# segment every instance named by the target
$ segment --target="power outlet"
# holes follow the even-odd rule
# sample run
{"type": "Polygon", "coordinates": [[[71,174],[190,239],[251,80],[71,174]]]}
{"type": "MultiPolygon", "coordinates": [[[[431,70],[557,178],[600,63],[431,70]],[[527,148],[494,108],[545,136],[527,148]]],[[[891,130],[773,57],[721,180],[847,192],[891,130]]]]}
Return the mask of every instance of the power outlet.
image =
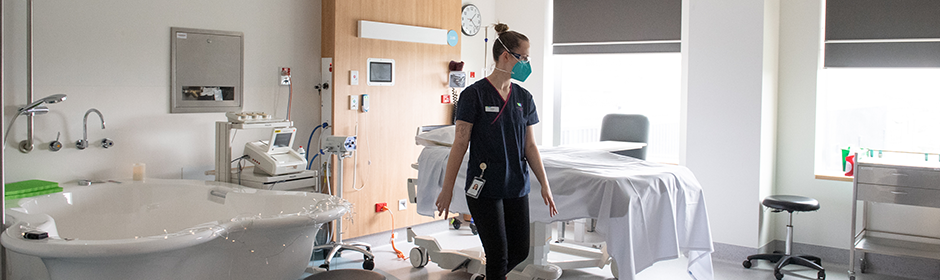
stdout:
{"type": "Polygon", "coordinates": [[[286,86],[291,84],[290,73],[290,68],[286,67],[282,67],[280,73],[280,77],[279,82],[280,80],[280,85],[286,86]]]}
{"type": "Polygon", "coordinates": [[[387,203],[383,202],[380,202],[375,204],[375,212],[377,213],[381,212],[385,211],[382,209],[387,207],[387,203]]]}
{"type": "Polygon", "coordinates": [[[400,199],[398,202],[398,210],[401,211],[406,210],[407,208],[407,199],[400,199]]]}
{"type": "Polygon", "coordinates": [[[359,96],[357,95],[350,95],[349,98],[349,110],[358,110],[359,108],[359,96]]]}

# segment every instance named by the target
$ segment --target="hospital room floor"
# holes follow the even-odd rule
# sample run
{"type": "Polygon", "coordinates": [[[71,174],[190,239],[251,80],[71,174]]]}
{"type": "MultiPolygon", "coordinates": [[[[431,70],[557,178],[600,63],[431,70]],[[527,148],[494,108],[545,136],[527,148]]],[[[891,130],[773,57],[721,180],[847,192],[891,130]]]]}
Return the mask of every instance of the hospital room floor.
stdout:
{"type": "MultiPolygon", "coordinates": [[[[398,259],[390,244],[372,247],[375,257],[375,271],[384,275],[390,280],[404,279],[427,280],[468,280],[471,275],[463,271],[453,272],[442,269],[432,262],[423,268],[413,268],[410,261],[398,259]]],[[[774,280],[773,267],[768,261],[758,261],[751,269],[744,269],[740,262],[732,262],[714,259],[715,280],[736,279],[774,280]]],[[[687,259],[681,257],[674,260],[662,261],[638,273],[635,280],[691,279],[686,271],[687,259]]],[[[463,227],[459,230],[448,230],[432,234],[445,250],[458,250],[481,246],[479,238],[471,233],[468,227],[463,227]]],[[[588,268],[565,270],[559,280],[591,280],[614,279],[608,266],[603,269],[588,268]]],[[[332,269],[361,269],[362,261],[362,253],[347,251],[341,257],[333,260],[332,269]]],[[[796,266],[787,266],[783,280],[816,279],[816,271],[796,266]]],[[[829,264],[824,260],[828,280],[847,280],[847,267],[829,264]]],[[[869,274],[857,274],[856,280],[874,280],[901,279],[903,278],[869,274]]],[[[396,240],[396,247],[408,256],[413,244],[396,240]]],[[[314,261],[313,266],[319,265],[323,261],[314,261]]]]}

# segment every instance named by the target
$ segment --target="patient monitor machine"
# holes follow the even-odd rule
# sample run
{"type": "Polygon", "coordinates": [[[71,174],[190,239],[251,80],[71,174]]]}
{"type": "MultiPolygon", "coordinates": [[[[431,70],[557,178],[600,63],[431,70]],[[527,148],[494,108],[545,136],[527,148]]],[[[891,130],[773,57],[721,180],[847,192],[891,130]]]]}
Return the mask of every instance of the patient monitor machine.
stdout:
{"type": "Polygon", "coordinates": [[[249,156],[251,161],[257,168],[270,175],[279,175],[299,172],[304,171],[307,164],[307,160],[297,152],[291,148],[295,138],[296,128],[292,127],[286,127],[282,128],[273,128],[271,137],[268,141],[260,140],[246,143],[245,148],[245,154],[249,156]]]}

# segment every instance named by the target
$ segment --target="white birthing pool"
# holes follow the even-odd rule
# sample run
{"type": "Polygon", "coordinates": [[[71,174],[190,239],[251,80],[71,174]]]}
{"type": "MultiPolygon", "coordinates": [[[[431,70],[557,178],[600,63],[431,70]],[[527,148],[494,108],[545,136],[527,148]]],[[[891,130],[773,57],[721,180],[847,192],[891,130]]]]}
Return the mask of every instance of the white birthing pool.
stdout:
{"type": "Polygon", "coordinates": [[[45,265],[51,279],[275,279],[295,280],[301,277],[310,259],[316,233],[321,224],[337,219],[350,210],[350,203],[337,197],[314,193],[259,190],[225,183],[183,180],[149,180],[145,182],[108,183],[89,186],[68,186],[60,193],[21,199],[6,211],[8,228],[0,237],[3,245],[9,250],[22,255],[39,257],[45,265]],[[25,232],[48,233],[48,239],[26,239],[25,232]]]}

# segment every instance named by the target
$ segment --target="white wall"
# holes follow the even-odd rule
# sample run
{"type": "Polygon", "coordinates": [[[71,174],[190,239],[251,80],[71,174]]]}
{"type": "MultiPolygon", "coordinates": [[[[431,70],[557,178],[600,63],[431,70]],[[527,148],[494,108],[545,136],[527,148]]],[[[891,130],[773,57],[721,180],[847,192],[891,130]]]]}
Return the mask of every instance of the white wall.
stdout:
{"type": "Polygon", "coordinates": [[[759,244],[760,206],[762,191],[770,188],[761,170],[771,162],[761,151],[768,144],[764,127],[768,112],[765,105],[773,94],[767,92],[765,72],[765,48],[771,47],[765,37],[772,36],[765,28],[765,24],[773,24],[773,19],[764,12],[773,1],[737,0],[733,1],[697,0],[688,2],[688,13],[683,15],[688,32],[683,43],[688,44],[686,88],[686,146],[684,164],[694,173],[705,190],[714,242],[756,248],[765,244],[759,244]]]}
{"type": "Polygon", "coordinates": [[[528,90],[532,95],[538,109],[540,123],[533,128],[537,142],[541,145],[551,145],[553,137],[552,133],[553,121],[551,116],[553,115],[554,99],[553,82],[545,78],[549,75],[553,75],[551,55],[551,44],[552,40],[551,31],[551,1],[537,0],[516,0],[512,1],[502,1],[496,2],[496,20],[507,24],[510,29],[522,33],[530,39],[530,59],[533,71],[526,81],[519,84],[528,90]]]}
{"type": "MultiPolygon", "coordinates": [[[[778,154],[777,177],[778,193],[795,194],[812,197],[820,201],[821,207],[819,211],[795,217],[794,222],[795,231],[794,242],[848,249],[850,220],[851,183],[828,181],[815,179],[814,172],[816,90],[821,34],[821,20],[822,0],[781,1],[780,56],[780,86],[779,111],[782,117],[778,120],[778,154]]],[[[785,235],[785,227],[777,226],[778,235],[785,235]]]]}
{"type": "MultiPolygon", "coordinates": [[[[264,1],[236,0],[187,1],[179,0],[155,1],[131,0],[122,1],[84,0],[80,1],[34,1],[34,99],[60,92],[68,95],[67,101],[49,106],[52,112],[35,118],[37,149],[28,154],[18,153],[14,144],[26,138],[25,118],[20,118],[14,126],[5,155],[7,183],[29,179],[42,179],[63,182],[79,179],[121,179],[131,177],[131,164],[137,162],[147,163],[147,176],[157,178],[205,178],[202,172],[213,167],[214,149],[214,121],[226,120],[223,113],[169,114],[169,86],[170,26],[244,32],[244,90],[246,111],[265,111],[283,118],[286,114],[288,89],[277,84],[279,66],[291,67],[295,86],[292,118],[299,129],[297,145],[305,145],[307,135],[319,119],[319,100],[313,84],[319,82],[320,0],[272,0],[264,1]],[[94,147],[82,151],[75,149],[74,142],[82,137],[82,116],[88,108],[99,108],[107,122],[107,129],[102,130],[97,116],[89,117],[89,140],[95,142],[106,136],[117,143],[110,149],[94,147]],[[53,154],[46,145],[55,138],[60,131],[64,149],[53,154]]],[[[26,103],[25,36],[25,1],[4,0],[5,87],[3,97],[7,106],[4,122],[9,122],[15,107],[26,103]]],[[[234,144],[236,154],[241,151],[244,141],[252,140],[250,133],[239,133],[234,144]]]]}
{"type": "Polygon", "coordinates": [[[477,35],[471,36],[464,35],[461,31],[461,57],[463,62],[465,62],[464,71],[469,73],[471,71],[476,72],[476,78],[468,78],[468,85],[469,85],[485,77],[491,69],[484,69],[484,65],[492,67],[492,45],[496,37],[496,32],[492,29],[497,20],[496,9],[496,0],[464,0],[461,5],[474,4],[481,12],[481,21],[483,26],[477,35]],[[486,35],[490,38],[489,42],[485,42],[486,35]]]}
{"type": "MultiPolygon", "coordinates": [[[[780,0],[764,0],[763,69],[761,107],[760,176],[760,187],[758,195],[761,198],[774,194],[774,185],[776,165],[776,147],[777,121],[779,61],[779,20],[780,0]]],[[[759,217],[759,227],[758,246],[766,244],[777,238],[773,233],[774,221],[778,216],[768,211],[761,211],[759,217]]],[[[785,238],[784,234],[781,238],[785,238]]]]}

